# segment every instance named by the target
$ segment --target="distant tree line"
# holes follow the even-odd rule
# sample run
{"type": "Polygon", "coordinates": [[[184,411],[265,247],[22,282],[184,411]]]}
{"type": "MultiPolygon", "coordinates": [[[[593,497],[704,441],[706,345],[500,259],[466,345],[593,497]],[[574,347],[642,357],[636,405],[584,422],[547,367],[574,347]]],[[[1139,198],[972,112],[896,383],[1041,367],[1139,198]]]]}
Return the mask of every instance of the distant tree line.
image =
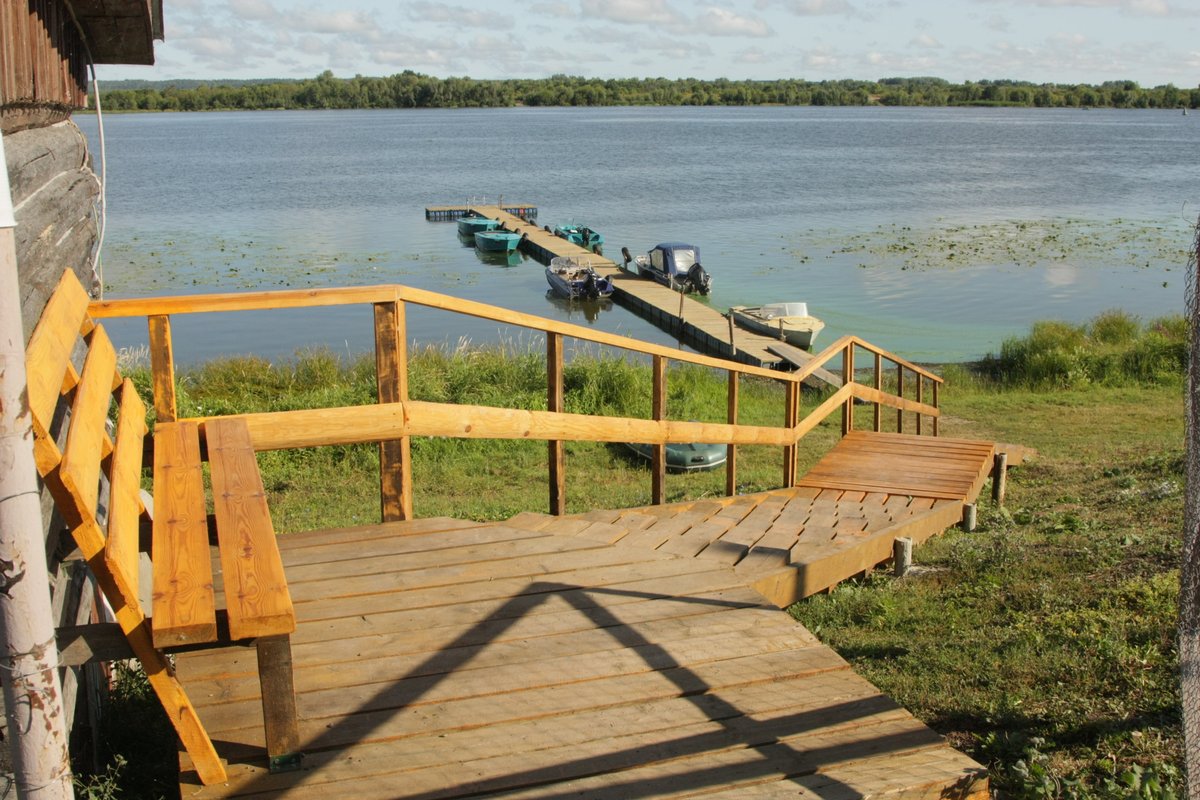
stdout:
{"type": "Polygon", "coordinates": [[[935,77],[887,78],[876,81],[843,80],[814,82],[798,79],[767,80],[629,79],[596,79],[559,75],[544,79],[477,80],[466,77],[437,78],[409,71],[386,77],[336,78],[328,70],[313,79],[294,81],[205,83],[189,81],[184,85],[147,84],[133,88],[111,88],[102,93],[102,106],[109,110],[183,111],[228,110],[509,107],[516,106],[704,106],[791,105],[988,106],[1143,108],[1200,108],[1200,88],[1180,89],[1171,84],[1145,89],[1133,81],[1110,81],[1099,84],[1038,84],[1008,80],[988,80],[955,84],[935,77]]]}

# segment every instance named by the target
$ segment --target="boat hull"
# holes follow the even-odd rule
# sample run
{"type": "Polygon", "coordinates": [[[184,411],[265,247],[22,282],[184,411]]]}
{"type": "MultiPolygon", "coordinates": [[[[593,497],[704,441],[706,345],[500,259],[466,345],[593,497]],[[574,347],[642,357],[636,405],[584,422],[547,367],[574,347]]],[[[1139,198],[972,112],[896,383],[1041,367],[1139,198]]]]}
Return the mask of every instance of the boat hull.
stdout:
{"type": "MultiPolygon", "coordinates": [[[[689,472],[709,470],[723,465],[727,458],[727,446],[723,445],[695,443],[666,444],[666,469],[671,472],[689,472]]],[[[653,445],[641,443],[626,443],[627,447],[640,456],[649,460],[653,458],[653,445]]]]}
{"type": "Polygon", "coordinates": [[[609,297],[613,294],[614,288],[610,279],[599,275],[588,265],[580,263],[569,257],[554,258],[545,271],[547,282],[555,294],[568,299],[577,300],[596,300],[609,297]]]}
{"type": "Polygon", "coordinates": [[[481,217],[462,217],[457,220],[458,232],[464,236],[469,236],[481,231],[495,230],[500,224],[498,220],[481,217]]]}
{"type": "Polygon", "coordinates": [[[779,317],[769,320],[755,314],[751,308],[733,306],[729,312],[736,323],[743,327],[765,335],[780,339],[797,347],[808,349],[812,347],[825,323],[814,317],[779,317]]]}
{"type": "Polygon", "coordinates": [[[475,245],[479,250],[487,252],[508,253],[516,250],[521,238],[519,234],[509,232],[493,231],[479,231],[474,234],[475,245]]]}

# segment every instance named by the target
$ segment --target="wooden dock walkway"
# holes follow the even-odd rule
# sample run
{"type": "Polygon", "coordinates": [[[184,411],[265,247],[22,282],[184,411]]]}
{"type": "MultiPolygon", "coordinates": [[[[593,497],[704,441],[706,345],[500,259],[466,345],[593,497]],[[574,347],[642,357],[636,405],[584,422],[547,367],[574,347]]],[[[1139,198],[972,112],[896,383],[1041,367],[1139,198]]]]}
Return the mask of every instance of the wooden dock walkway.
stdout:
{"type": "MultiPolygon", "coordinates": [[[[598,274],[609,277],[614,283],[616,300],[653,323],[704,353],[767,368],[784,368],[804,365],[813,356],[797,348],[789,348],[789,358],[784,358],[775,351],[778,340],[735,326],[731,327],[728,317],[705,303],[681,294],[654,281],[626,272],[616,262],[567,241],[499,206],[471,206],[470,211],[489,218],[499,219],[503,228],[526,236],[521,247],[544,263],[557,256],[586,257],[598,274]]],[[[814,386],[841,386],[841,377],[825,369],[817,369],[808,382],[814,386]]]]}
{"type": "Polygon", "coordinates": [[[989,443],[852,432],[795,488],[749,496],[558,518],[524,514],[494,525],[433,518],[280,537],[298,621],[293,650],[304,765],[299,772],[272,774],[266,770],[253,648],[178,655],[178,672],[229,768],[228,783],[201,787],[184,762],[181,786],[186,797],[523,798],[833,798],[873,796],[988,797],[987,773],[857,675],[841,658],[763,598],[782,605],[785,590],[807,587],[806,573],[846,578],[888,557],[896,534],[923,538],[954,522],[984,484],[994,448],[989,443]]]}

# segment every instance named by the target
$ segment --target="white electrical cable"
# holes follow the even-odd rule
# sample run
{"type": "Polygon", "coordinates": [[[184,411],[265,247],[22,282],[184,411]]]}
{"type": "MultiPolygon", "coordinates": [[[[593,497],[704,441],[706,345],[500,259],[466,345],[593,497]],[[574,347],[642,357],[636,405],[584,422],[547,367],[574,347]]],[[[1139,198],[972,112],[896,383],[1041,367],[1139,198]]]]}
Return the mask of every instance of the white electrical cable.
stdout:
{"type": "Polygon", "coordinates": [[[92,266],[93,294],[103,300],[104,287],[102,253],[107,224],[106,182],[107,174],[106,146],[99,86],[90,52],[85,43],[85,52],[87,53],[89,69],[91,73],[97,120],[98,138],[100,152],[99,201],[100,215],[96,248],[92,266]]]}
{"type": "Polygon", "coordinates": [[[106,182],[107,171],[105,139],[98,82],[95,70],[95,62],[89,47],[86,34],[76,15],[72,3],[68,0],[65,5],[79,34],[79,40],[83,47],[91,77],[96,108],[98,135],[100,150],[100,175],[97,179],[99,186],[99,216],[97,241],[91,267],[92,271],[92,295],[103,300],[104,285],[101,252],[104,241],[107,223],[106,182]]]}

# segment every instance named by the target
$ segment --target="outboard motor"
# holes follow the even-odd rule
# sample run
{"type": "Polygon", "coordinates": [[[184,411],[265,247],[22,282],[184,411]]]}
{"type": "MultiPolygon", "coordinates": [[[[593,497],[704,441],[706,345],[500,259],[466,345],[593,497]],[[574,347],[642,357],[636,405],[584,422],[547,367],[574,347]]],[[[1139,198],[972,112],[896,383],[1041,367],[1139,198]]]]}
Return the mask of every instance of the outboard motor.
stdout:
{"type": "Polygon", "coordinates": [[[695,292],[702,295],[708,295],[711,289],[711,277],[703,268],[700,263],[696,262],[690,267],[687,273],[687,281],[695,292]]]}
{"type": "Polygon", "coordinates": [[[633,257],[627,247],[623,246],[621,250],[624,262],[623,270],[628,271],[629,264],[633,261],[633,257]]]}
{"type": "Polygon", "coordinates": [[[583,293],[586,299],[591,300],[595,300],[599,298],[600,292],[597,281],[595,272],[589,272],[583,286],[583,293]]]}

